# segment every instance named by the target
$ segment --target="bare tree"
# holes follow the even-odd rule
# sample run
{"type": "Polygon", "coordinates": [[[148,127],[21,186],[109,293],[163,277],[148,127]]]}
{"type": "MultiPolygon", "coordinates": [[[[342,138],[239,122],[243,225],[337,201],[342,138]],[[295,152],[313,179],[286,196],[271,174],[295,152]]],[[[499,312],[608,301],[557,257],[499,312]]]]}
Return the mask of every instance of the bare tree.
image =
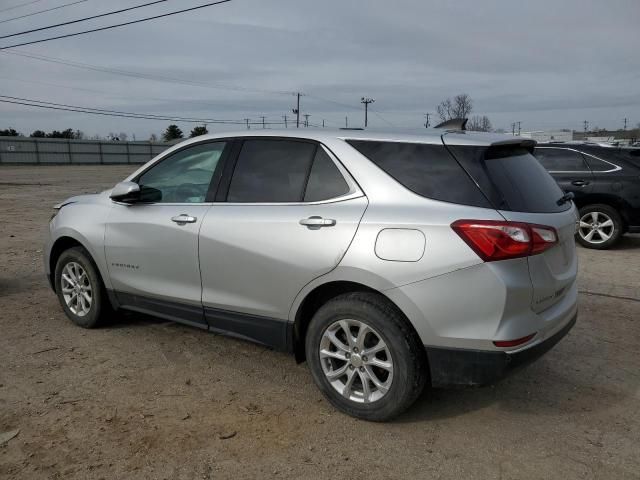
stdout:
{"type": "Polygon", "coordinates": [[[436,110],[440,118],[443,122],[449,120],[457,118],[467,118],[473,110],[473,103],[471,98],[468,94],[464,93],[455,96],[453,99],[449,98],[442,101],[436,108],[436,110]]]}
{"type": "Polygon", "coordinates": [[[156,134],[154,133],[152,133],[149,138],[149,141],[152,142],[157,142],[158,140],[158,138],[156,134]]]}
{"type": "Polygon", "coordinates": [[[490,121],[488,117],[484,116],[475,115],[470,118],[467,125],[467,129],[473,131],[489,132],[492,131],[492,126],[490,121]]]}
{"type": "Polygon", "coordinates": [[[447,98],[440,103],[436,108],[437,113],[443,122],[454,118],[452,115],[453,105],[451,99],[447,98]]]}

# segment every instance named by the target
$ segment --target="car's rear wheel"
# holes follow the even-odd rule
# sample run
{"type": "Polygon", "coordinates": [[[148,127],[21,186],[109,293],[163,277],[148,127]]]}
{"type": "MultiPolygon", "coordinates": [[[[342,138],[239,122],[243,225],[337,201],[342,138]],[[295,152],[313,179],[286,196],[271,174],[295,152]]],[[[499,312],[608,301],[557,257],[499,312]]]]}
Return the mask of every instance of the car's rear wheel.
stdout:
{"type": "Polygon", "coordinates": [[[102,281],[96,268],[87,251],[81,247],[73,247],[63,252],[58,259],[55,270],[55,285],[57,295],[66,315],[76,324],[85,328],[93,328],[99,326],[112,311],[110,307],[102,281]]]}
{"type": "Polygon", "coordinates": [[[389,420],[401,413],[413,403],[423,389],[427,379],[426,358],[423,346],[400,312],[380,295],[362,292],[342,295],[331,300],[318,310],[310,323],[306,340],[306,357],[316,384],[332,404],[343,412],[358,418],[375,421],[389,420]]]}
{"type": "Polygon", "coordinates": [[[618,212],[613,208],[607,205],[601,204],[587,205],[579,210],[580,219],[576,238],[579,243],[585,247],[595,249],[607,249],[616,243],[622,234],[623,226],[622,220],[618,212]]]}

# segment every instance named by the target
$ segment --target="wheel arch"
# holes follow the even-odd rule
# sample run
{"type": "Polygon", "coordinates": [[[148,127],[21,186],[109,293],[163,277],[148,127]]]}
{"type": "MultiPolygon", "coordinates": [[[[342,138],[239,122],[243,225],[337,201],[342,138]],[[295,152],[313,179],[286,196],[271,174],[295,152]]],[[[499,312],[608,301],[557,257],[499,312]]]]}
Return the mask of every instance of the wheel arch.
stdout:
{"type": "Polygon", "coordinates": [[[87,253],[102,281],[103,285],[108,285],[105,281],[105,274],[101,270],[97,262],[91,249],[87,246],[88,242],[80,240],[74,236],[66,234],[57,238],[53,243],[50,250],[48,262],[49,262],[49,272],[50,270],[49,280],[52,288],[55,293],[55,278],[54,278],[56,266],[59,258],[68,249],[76,247],[82,247],[87,253]]]}
{"type": "Polygon", "coordinates": [[[361,292],[373,293],[379,295],[383,298],[399,312],[404,318],[408,326],[415,335],[419,336],[413,325],[399,306],[381,291],[373,287],[360,282],[345,280],[332,280],[316,286],[304,296],[296,311],[289,336],[291,344],[291,349],[295,357],[296,362],[300,363],[306,361],[305,344],[305,340],[308,326],[314,315],[320,307],[333,298],[346,293],[361,292]]]}
{"type": "Polygon", "coordinates": [[[616,210],[619,214],[623,222],[623,233],[627,229],[629,222],[627,217],[626,210],[630,207],[626,201],[619,196],[608,194],[595,193],[578,197],[574,202],[579,210],[580,209],[593,205],[600,204],[606,205],[616,210]]]}

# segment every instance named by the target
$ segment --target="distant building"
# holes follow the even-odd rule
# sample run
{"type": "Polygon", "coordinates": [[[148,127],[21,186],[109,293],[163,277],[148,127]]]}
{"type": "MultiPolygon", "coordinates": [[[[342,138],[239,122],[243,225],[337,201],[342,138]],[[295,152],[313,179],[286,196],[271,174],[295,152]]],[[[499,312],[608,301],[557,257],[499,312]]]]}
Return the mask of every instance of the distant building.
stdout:
{"type": "Polygon", "coordinates": [[[521,132],[520,136],[534,140],[538,142],[561,141],[571,141],[574,139],[572,130],[563,129],[561,130],[535,131],[529,132],[521,132]]]}

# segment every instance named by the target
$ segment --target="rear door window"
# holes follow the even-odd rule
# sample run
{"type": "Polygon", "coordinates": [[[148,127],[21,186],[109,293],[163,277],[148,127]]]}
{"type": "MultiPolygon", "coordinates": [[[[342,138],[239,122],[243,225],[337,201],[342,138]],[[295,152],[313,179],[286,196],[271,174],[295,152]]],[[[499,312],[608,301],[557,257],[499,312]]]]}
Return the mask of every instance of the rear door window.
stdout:
{"type": "Polygon", "coordinates": [[[316,148],[316,144],[309,142],[286,140],[245,140],[243,144],[232,176],[227,198],[227,202],[271,203],[292,202],[302,202],[305,186],[311,167],[316,148]]]}
{"type": "Polygon", "coordinates": [[[443,145],[422,144],[416,143],[361,140],[347,140],[348,143],[406,188],[417,194],[427,198],[453,203],[490,208],[491,204],[461,166],[443,145]]]}
{"type": "Polygon", "coordinates": [[[549,172],[582,172],[589,171],[582,154],[573,150],[556,148],[540,147],[535,149],[535,156],[549,172]]]}

